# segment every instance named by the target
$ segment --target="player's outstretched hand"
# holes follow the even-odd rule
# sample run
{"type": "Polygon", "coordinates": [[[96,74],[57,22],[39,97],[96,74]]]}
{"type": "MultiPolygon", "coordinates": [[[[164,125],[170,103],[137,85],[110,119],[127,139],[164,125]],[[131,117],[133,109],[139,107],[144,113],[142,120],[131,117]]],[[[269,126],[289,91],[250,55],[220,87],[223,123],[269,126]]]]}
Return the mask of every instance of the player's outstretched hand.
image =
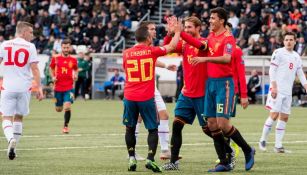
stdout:
{"type": "Polygon", "coordinates": [[[181,32],[183,29],[182,19],[180,18],[176,19],[176,20],[174,32],[181,32]]]}
{"type": "Polygon", "coordinates": [[[173,64],[171,64],[167,66],[167,69],[171,71],[177,71],[177,66],[173,64]]]}
{"type": "Polygon", "coordinates": [[[40,87],[39,86],[38,91],[36,94],[36,98],[40,101],[42,100],[44,95],[43,94],[42,87],[40,87]]]}
{"type": "Polygon", "coordinates": [[[174,34],[174,28],[177,21],[177,18],[174,16],[170,16],[172,17],[168,17],[167,20],[167,30],[170,35],[174,34]]]}
{"type": "Polygon", "coordinates": [[[271,90],[271,95],[273,99],[276,99],[277,95],[277,88],[273,88],[273,86],[271,90]]]}
{"type": "Polygon", "coordinates": [[[241,100],[241,106],[244,108],[242,109],[246,109],[248,106],[249,105],[248,98],[241,98],[240,102],[241,100]]]}
{"type": "Polygon", "coordinates": [[[54,84],[57,80],[57,78],[56,77],[52,77],[53,82],[54,84]]]}
{"type": "Polygon", "coordinates": [[[206,57],[195,57],[193,58],[189,61],[193,66],[203,62],[206,62],[206,57]]]}

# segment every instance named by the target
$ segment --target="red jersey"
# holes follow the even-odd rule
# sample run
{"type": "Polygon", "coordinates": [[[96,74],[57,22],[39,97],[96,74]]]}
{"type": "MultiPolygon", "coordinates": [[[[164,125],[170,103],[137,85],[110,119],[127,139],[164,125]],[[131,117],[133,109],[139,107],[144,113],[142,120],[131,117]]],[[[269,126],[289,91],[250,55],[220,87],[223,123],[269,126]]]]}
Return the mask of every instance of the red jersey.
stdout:
{"type": "MultiPolygon", "coordinates": [[[[225,55],[232,55],[235,47],[235,40],[233,36],[229,31],[226,31],[216,36],[214,32],[211,32],[208,37],[208,57],[217,57],[225,55]]],[[[233,75],[231,62],[227,64],[220,64],[208,62],[208,77],[213,78],[231,77],[233,75]]]]}
{"type": "Polygon", "coordinates": [[[232,60],[233,76],[235,88],[235,92],[237,95],[240,91],[240,97],[243,98],[247,98],[247,90],[245,74],[245,66],[244,61],[242,58],[243,53],[242,52],[241,48],[238,46],[236,46],[233,53],[232,58],[232,60]],[[239,86],[241,87],[238,87],[239,86]]]}
{"type": "Polygon", "coordinates": [[[136,101],[145,101],[150,99],[154,97],[155,83],[155,64],[158,57],[161,56],[166,55],[166,50],[164,47],[160,47],[148,46],[143,44],[139,44],[129,49],[126,49],[123,53],[123,67],[125,71],[126,77],[126,81],[124,91],[124,95],[127,100],[136,101]]]}
{"type": "MultiPolygon", "coordinates": [[[[206,52],[200,50],[181,39],[180,39],[174,52],[178,53],[182,53],[183,57],[183,64],[182,62],[183,69],[184,85],[182,89],[182,93],[183,95],[188,97],[193,98],[203,97],[205,94],[205,83],[207,79],[207,63],[204,63],[198,64],[194,66],[191,64],[191,59],[198,56],[206,56],[206,52]]],[[[192,37],[192,36],[185,33],[186,39],[193,41],[198,40],[198,42],[206,42],[206,38],[200,38],[196,39],[192,37]]],[[[166,44],[170,42],[171,38],[172,37],[166,36],[164,39],[164,44],[166,44]]]]}
{"type": "Polygon", "coordinates": [[[50,68],[54,70],[55,75],[54,75],[56,78],[55,87],[55,91],[63,92],[66,91],[73,89],[73,84],[74,82],[73,77],[73,73],[74,69],[76,72],[78,69],[77,61],[76,58],[70,56],[66,57],[59,55],[60,56],[53,57],[50,64],[50,68]]]}

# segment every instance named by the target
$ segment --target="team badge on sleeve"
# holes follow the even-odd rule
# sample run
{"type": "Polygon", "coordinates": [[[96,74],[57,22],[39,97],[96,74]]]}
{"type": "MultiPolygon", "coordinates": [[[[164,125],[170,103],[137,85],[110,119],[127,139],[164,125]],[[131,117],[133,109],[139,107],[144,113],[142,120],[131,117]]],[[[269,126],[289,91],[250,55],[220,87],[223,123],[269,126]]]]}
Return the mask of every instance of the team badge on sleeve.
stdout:
{"type": "Polygon", "coordinates": [[[227,53],[231,54],[232,52],[233,46],[229,43],[227,43],[226,46],[226,53],[227,53]]]}

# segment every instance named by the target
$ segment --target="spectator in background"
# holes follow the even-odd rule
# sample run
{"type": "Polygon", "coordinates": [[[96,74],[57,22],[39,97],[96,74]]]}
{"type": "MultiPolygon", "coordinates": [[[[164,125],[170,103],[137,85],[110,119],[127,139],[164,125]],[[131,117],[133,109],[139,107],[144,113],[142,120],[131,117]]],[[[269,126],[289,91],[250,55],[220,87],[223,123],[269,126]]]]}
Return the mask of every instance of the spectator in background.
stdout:
{"type": "Polygon", "coordinates": [[[119,41],[121,38],[121,37],[125,37],[127,35],[127,31],[124,26],[120,24],[117,31],[116,35],[114,39],[115,42],[119,41]]]}
{"type": "Polygon", "coordinates": [[[301,37],[299,38],[294,50],[301,56],[302,56],[307,46],[305,41],[304,38],[305,37],[301,37]]]}
{"type": "Polygon", "coordinates": [[[76,99],[79,95],[79,94],[81,90],[81,95],[83,99],[85,99],[86,85],[86,80],[89,67],[89,65],[88,61],[84,59],[84,54],[83,52],[79,52],[78,55],[78,78],[75,84],[75,97],[76,99]]]}
{"type": "Polygon", "coordinates": [[[250,34],[253,34],[257,33],[257,32],[260,28],[261,23],[260,22],[259,18],[256,13],[255,11],[251,11],[251,12],[247,21],[247,25],[250,31],[250,34]]]}
{"type": "Polygon", "coordinates": [[[101,52],[104,53],[111,53],[112,51],[112,45],[110,41],[108,36],[105,36],[105,40],[103,45],[102,46],[101,52]]]}
{"type": "Polygon", "coordinates": [[[174,15],[177,17],[181,17],[183,15],[184,11],[184,9],[183,4],[181,0],[176,0],[176,4],[174,8],[174,15]]]}
{"type": "Polygon", "coordinates": [[[115,91],[121,88],[125,80],[121,75],[120,77],[119,70],[115,69],[114,71],[114,75],[110,80],[111,82],[112,83],[104,87],[105,95],[106,95],[106,99],[109,99],[110,98],[108,90],[112,90],[112,99],[116,98],[115,97],[115,91]]]}
{"type": "Polygon", "coordinates": [[[200,32],[201,37],[205,38],[209,35],[209,31],[207,23],[202,23],[201,28],[201,34],[200,32]]]}
{"type": "Polygon", "coordinates": [[[292,93],[293,103],[292,101],[293,106],[298,106],[300,105],[300,101],[302,96],[303,95],[305,94],[305,90],[303,86],[301,84],[299,79],[298,78],[297,76],[294,81],[294,83],[292,89],[292,93]]]}
{"type": "Polygon", "coordinates": [[[113,40],[116,35],[117,30],[116,26],[115,28],[111,22],[110,21],[107,25],[107,30],[106,28],[105,36],[107,36],[109,41],[112,43],[113,40]]]}
{"type": "Polygon", "coordinates": [[[91,41],[91,47],[90,45],[89,51],[93,53],[99,53],[101,50],[102,46],[100,41],[99,40],[98,36],[94,36],[93,39],[92,43],[91,41]]]}
{"type": "Polygon", "coordinates": [[[149,11],[150,9],[150,15],[154,15],[156,8],[157,7],[159,2],[156,0],[148,0],[148,4],[147,2],[148,6],[149,11]]]}
{"type": "Polygon", "coordinates": [[[88,69],[86,75],[85,96],[86,101],[87,99],[91,99],[92,95],[91,85],[92,81],[92,56],[91,58],[89,53],[87,53],[86,52],[84,60],[85,59],[88,63],[88,69]]]}
{"type": "Polygon", "coordinates": [[[83,34],[82,34],[79,26],[75,26],[74,29],[74,30],[71,34],[70,38],[71,38],[73,46],[74,45],[81,45],[83,41],[83,34]]]}
{"type": "Polygon", "coordinates": [[[246,48],[248,39],[249,37],[249,33],[250,35],[249,29],[248,29],[246,24],[245,23],[241,23],[240,26],[239,30],[238,31],[235,36],[235,38],[240,42],[236,44],[238,44],[240,48],[246,48]]]}
{"type": "Polygon", "coordinates": [[[232,9],[229,13],[229,15],[228,22],[232,24],[233,28],[232,34],[233,32],[234,34],[236,29],[237,30],[239,23],[239,18],[238,18],[233,10],[232,9]]]}
{"type": "Polygon", "coordinates": [[[298,21],[301,19],[302,15],[299,10],[300,9],[294,9],[294,10],[293,14],[292,12],[289,12],[289,14],[290,18],[293,23],[298,24],[298,21]]]}
{"type": "Polygon", "coordinates": [[[98,21],[100,21],[104,27],[105,26],[106,26],[109,21],[110,21],[110,17],[109,16],[106,12],[107,11],[102,10],[99,16],[98,17],[98,21]]]}
{"type": "Polygon", "coordinates": [[[270,36],[268,47],[268,54],[271,55],[274,51],[275,50],[281,46],[277,43],[276,38],[275,36],[270,36]]]}
{"type": "Polygon", "coordinates": [[[261,87],[261,81],[256,70],[252,70],[250,79],[249,80],[247,85],[248,91],[248,96],[250,104],[255,104],[256,102],[256,93],[260,91],[261,87]]]}
{"type": "Polygon", "coordinates": [[[61,51],[61,46],[62,40],[58,35],[55,39],[53,46],[53,48],[52,51],[53,49],[56,53],[60,53],[61,51]]]}
{"type": "Polygon", "coordinates": [[[196,0],[195,3],[193,11],[193,13],[195,13],[198,18],[200,18],[203,10],[203,5],[201,1],[200,0],[196,0]]]}
{"type": "Polygon", "coordinates": [[[59,9],[60,11],[61,7],[55,0],[50,0],[50,3],[48,11],[51,16],[54,17],[52,16],[56,15],[56,11],[59,9]]]}
{"type": "Polygon", "coordinates": [[[137,0],[131,0],[131,3],[129,7],[130,17],[131,15],[131,20],[137,20],[139,16],[138,15],[138,14],[140,11],[141,10],[139,5],[137,4],[137,0]]]}
{"type": "Polygon", "coordinates": [[[123,25],[125,29],[131,29],[132,26],[132,22],[130,18],[129,14],[126,14],[125,16],[125,20],[122,21],[122,25],[123,25]]]}
{"type": "Polygon", "coordinates": [[[95,0],[93,7],[93,11],[97,13],[100,13],[102,11],[102,7],[101,0],[95,0]]]}

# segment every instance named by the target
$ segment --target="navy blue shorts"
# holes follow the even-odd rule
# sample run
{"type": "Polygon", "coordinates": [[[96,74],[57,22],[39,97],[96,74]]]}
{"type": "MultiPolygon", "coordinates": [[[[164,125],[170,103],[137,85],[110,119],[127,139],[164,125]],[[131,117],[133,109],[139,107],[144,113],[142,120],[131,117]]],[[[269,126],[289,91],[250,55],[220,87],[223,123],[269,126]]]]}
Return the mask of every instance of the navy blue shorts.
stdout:
{"type": "Polygon", "coordinates": [[[233,105],[235,100],[234,85],[232,77],[227,77],[225,78],[208,78],[207,83],[206,81],[205,110],[204,115],[207,117],[223,117],[229,119],[229,117],[231,117],[233,105]]]}
{"type": "Polygon", "coordinates": [[[54,92],[55,104],[56,107],[62,107],[65,102],[68,102],[73,103],[74,95],[74,89],[73,89],[66,91],[62,92],[56,91],[54,92]]]}
{"type": "Polygon", "coordinates": [[[202,114],[204,110],[204,97],[194,98],[187,97],[182,94],[180,94],[176,104],[175,112],[175,116],[177,116],[183,119],[184,119],[185,122],[189,124],[193,124],[193,122],[196,116],[198,117],[198,119],[200,126],[204,126],[206,123],[206,122],[202,114]]]}
{"type": "Polygon", "coordinates": [[[157,129],[159,124],[159,118],[157,114],[154,98],[151,99],[146,101],[144,101],[140,102],[127,100],[128,99],[123,99],[124,106],[123,123],[123,124],[127,126],[134,127],[136,126],[139,114],[140,114],[144,122],[145,128],[148,129],[157,129]]]}

